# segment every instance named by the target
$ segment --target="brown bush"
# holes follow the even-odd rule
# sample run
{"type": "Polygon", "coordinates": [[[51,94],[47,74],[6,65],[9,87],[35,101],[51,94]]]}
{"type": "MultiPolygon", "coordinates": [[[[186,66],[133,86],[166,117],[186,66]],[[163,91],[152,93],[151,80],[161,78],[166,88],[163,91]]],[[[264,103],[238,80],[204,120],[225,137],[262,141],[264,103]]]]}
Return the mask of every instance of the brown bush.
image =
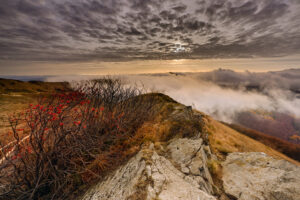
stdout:
{"type": "Polygon", "coordinates": [[[125,87],[120,80],[106,79],[89,81],[79,84],[74,92],[56,94],[46,98],[41,98],[38,105],[32,105],[23,113],[11,116],[9,120],[15,141],[9,145],[1,147],[2,159],[0,166],[0,199],[64,199],[77,189],[100,179],[104,170],[122,162],[129,156],[125,151],[133,147],[126,140],[134,135],[137,129],[154,115],[155,97],[143,95],[141,91],[134,87],[125,87]],[[25,121],[26,126],[21,128],[18,126],[25,121]]]}

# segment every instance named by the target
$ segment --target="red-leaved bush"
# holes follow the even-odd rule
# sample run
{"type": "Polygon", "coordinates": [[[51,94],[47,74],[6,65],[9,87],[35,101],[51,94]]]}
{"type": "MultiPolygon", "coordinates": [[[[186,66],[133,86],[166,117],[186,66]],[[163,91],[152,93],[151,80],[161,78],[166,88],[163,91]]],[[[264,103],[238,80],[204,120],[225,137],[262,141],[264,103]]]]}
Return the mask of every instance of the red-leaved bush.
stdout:
{"type": "Polygon", "coordinates": [[[154,99],[141,95],[141,91],[133,87],[125,87],[120,80],[105,79],[82,82],[76,85],[74,92],[55,94],[39,100],[37,105],[30,104],[25,112],[12,115],[9,120],[15,141],[1,148],[0,175],[0,199],[62,199],[69,198],[70,194],[82,186],[90,183],[101,178],[103,170],[125,158],[122,152],[130,147],[124,140],[131,137],[142,124],[153,116],[154,99]]]}

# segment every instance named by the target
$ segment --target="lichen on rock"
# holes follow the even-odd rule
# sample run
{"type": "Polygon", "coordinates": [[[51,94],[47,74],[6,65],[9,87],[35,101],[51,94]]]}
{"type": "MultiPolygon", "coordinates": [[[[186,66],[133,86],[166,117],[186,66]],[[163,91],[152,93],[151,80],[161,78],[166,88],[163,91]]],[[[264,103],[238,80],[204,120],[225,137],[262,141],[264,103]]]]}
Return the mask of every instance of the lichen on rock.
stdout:
{"type": "Polygon", "coordinates": [[[205,160],[199,160],[203,156],[201,152],[203,148],[202,140],[182,139],[174,139],[167,148],[170,154],[169,159],[164,156],[158,154],[152,145],[143,148],[137,155],[130,159],[126,165],[121,167],[96,186],[92,188],[85,194],[81,200],[137,200],[151,200],[155,199],[166,200],[182,200],[186,199],[197,200],[217,200],[212,194],[210,183],[208,181],[208,175],[199,173],[193,174],[190,172],[202,167],[205,160]],[[184,164],[189,170],[188,174],[174,166],[174,163],[179,164],[184,164]],[[186,148],[181,156],[177,154],[180,153],[176,151],[177,147],[182,148],[186,148]],[[194,165],[192,171],[191,169],[190,164],[194,165]],[[196,157],[197,159],[193,161],[196,157]]]}
{"type": "Polygon", "coordinates": [[[232,153],[227,156],[226,161],[222,164],[223,168],[223,180],[225,192],[239,200],[251,200],[255,199],[260,200],[300,200],[300,167],[284,160],[277,160],[263,153],[253,152],[251,153],[232,153]]]}

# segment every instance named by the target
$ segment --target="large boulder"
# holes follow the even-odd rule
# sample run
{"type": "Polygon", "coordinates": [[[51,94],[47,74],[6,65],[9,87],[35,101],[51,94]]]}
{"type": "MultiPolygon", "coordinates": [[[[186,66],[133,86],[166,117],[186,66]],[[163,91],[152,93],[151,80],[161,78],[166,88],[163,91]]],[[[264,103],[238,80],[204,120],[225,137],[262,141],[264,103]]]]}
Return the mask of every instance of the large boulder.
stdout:
{"type": "Polygon", "coordinates": [[[152,144],[150,147],[144,148],[124,166],[121,167],[116,171],[86,193],[81,200],[151,200],[155,199],[166,200],[217,200],[214,196],[211,195],[211,186],[207,179],[207,174],[200,172],[203,167],[205,160],[201,160],[203,156],[201,151],[203,145],[202,140],[178,139],[171,142],[168,147],[167,146],[169,154],[163,156],[158,154],[152,144]],[[184,153],[179,155],[178,147],[179,149],[184,148],[184,153]],[[188,170],[182,169],[181,165],[187,168],[188,170]]]}
{"type": "Polygon", "coordinates": [[[300,167],[283,160],[277,160],[263,153],[251,152],[253,153],[232,153],[227,156],[226,161],[222,164],[223,168],[223,184],[225,192],[239,200],[300,200],[300,167]]]}
{"type": "MultiPolygon", "coordinates": [[[[126,165],[120,167],[109,175],[97,185],[91,188],[80,200],[152,200],[156,199],[165,200],[217,200],[213,195],[215,187],[207,165],[208,159],[215,159],[208,146],[203,143],[202,139],[194,139],[180,138],[169,141],[165,148],[161,145],[155,145],[145,146],[137,155],[130,159],[126,165]]],[[[230,153],[222,164],[223,170],[223,188],[218,188],[219,192],[223,189],[230,199],[249,200],[300,200],[300,171],[299,167],[283,160],[277,160],[263,153],[230,153]]],[[[221,195],[219,199],[228,199],[225,195],[221,195]]]]}
{"type": "Polygon", "coordinates": [[[210,194],[214,193],[213,192],[213,181],[207,166],[207,159],[208,161],[207,154],[210,156],[210,151],[204,151],[210,147],[203,145],[203,139],[197,139],[193,140],[185,138],[181,138],[179,139],[173,139],[167,147],[167,149],[170,155],[171,159],[170,159],[179,170],[184,173],[190,178],[191,178],[198,182],[200,188],[210,194]]]}

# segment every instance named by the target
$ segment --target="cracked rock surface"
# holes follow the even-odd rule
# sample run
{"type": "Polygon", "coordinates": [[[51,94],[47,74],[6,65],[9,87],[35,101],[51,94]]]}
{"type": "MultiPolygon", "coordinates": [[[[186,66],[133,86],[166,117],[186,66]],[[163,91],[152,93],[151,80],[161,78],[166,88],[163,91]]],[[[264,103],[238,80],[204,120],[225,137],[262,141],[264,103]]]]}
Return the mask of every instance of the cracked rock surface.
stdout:
{"type": "Polygon", "coordinates": [[[211,186],[208,179],[211,179],[209,172],[201,172],[206,162],[206,154],[204,159],[203,156],[204,152],[201,138],[197,140],[187,139],[175,139],[167,147],[170,154],[170,160],[165,157],[160,155],[154,150],[153,145],[143,149],[124,166],[121,167],[103,181],[88,191],[80,200],[138,200],[142,199],[149,200],[157,199],[162,200],[217,200],[212,194],[211,186]],[[176,166],[176,165],[183,166],[183,169],[176,166]],[[184,151],[177,151],[178,148],[184,151]]]}
{"type": "MultiPolygon", "coordinates": [[[[213,190],[214,186],[211,175],[208,169],[208,160],[215,156],[211,153],[209,147],[205,145],[201,139],[193,139],[182,138],[170,140],[163,151],[155,151],[154,144],[144,148],[135,156],[117,170],[113,172],[97,185],[91,188],[85,194],[80,200],[216,200],[213,190]]],[[[283,160],[277,160],[263,153],[230,153],[222,164],[223,170],[223,176],[222,178],[224,191],[230,198],[224,199],[253,200],[300,200],[300,167],[283,160]]],[[[163,146],[159,146],[155,149],[163,149],[163,146]]],[[[222,196],[218,199],[223,199],[222,196]]]]}
{"type": "Polygon", "coordinates": [[[171,161],[177,165],[186,176],[192,179],[198,183],[200,188],[210,194],[214,193],[212,189],[213,182],[210,173],[207,167],[207,154],[211,154],[205,152],[203,143],[202,139],[193,140],[185,138],[177,139],[171,141],[167,148],[170,153],[171,161]]]}
{"type": "Polygon", "coordinates": [[[283,160],[277,160],[263,153],[251,152],[253,153],[232,153],[227,156],[226,160],[223,164],[223,183],[226,194],[227,193],[239,200],[300,200],[300,167],[283,160]]]}

